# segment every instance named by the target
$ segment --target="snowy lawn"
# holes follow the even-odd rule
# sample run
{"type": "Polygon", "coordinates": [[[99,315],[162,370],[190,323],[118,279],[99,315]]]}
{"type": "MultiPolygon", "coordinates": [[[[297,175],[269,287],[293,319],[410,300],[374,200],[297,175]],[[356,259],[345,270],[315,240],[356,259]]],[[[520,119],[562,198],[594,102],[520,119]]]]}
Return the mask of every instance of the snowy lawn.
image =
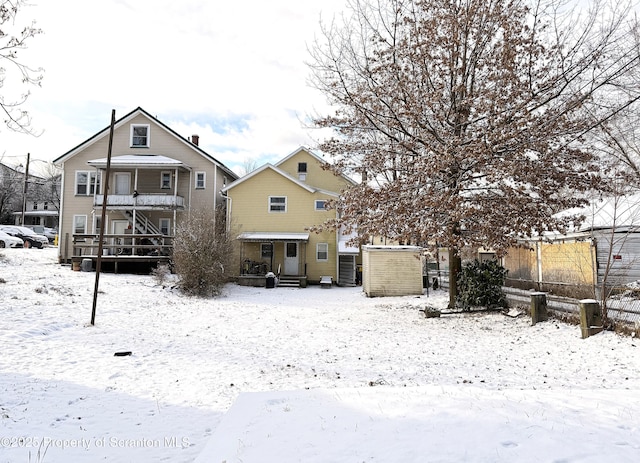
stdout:
{"type": "Polygon", "coordinates": [[[450,315],[427,320],[418,310],[427,304],[444,308],[447,294],[440,291],[428,297],[366,298],[359,288],[264,289],[227,285],[224,296],[210,300],[188,298],[158,285],[152,276],[101,274],[95,327],[89,326],[95,277],[93,272],[74,272],[56,263],[57,249],[4,249],[0,268],[0,368],[0,462],[223,462],[311,462],[537,461],[559,462],[640,461],[640,360],[638,340],[606,332],[582,341],[579,327],[551,321],[530,326],[530,320],[494,314],[450,315]],[[113,356],[130,350],[131,356],[113,356]]]}

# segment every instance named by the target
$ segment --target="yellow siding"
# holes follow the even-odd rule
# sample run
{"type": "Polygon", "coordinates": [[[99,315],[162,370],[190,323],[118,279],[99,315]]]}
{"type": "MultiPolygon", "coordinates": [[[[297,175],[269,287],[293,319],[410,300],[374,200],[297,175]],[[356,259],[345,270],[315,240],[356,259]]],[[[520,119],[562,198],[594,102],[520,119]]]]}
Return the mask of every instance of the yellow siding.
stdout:
{"type": "Polygon", "coordinates": [[[304,182],[315,187],[338,193],[351,184],[343,177],[337,176],[330,171],[324,170],[316,157],[301,149],[296,154],[277,164],[278,168],[286,172],[294,178],[298,179],[298,163],[303,162],[307,162],[307,174],[304,182]]]}
{"type": "MultiPolygon", "coordinates": [[[[310,227],[322,225],[325,221],[336,217],[336,210],[315,210],[315,200],[330,200],[336,195],[320,192],[312,192],[269,168],[267,168],[228,190],[231,224],[234,233],[251,232],[277,232],[306,233],[310,227]],[[269,212],[269,196],[286,196],[286,212],[269,212]]],[[[310,282],[318,282],[321,276],[331,276],[337,282],[337,237],[334,231],[324,231],[320,233],[309,232],[309,241],[300,246],[300,260],[306,263],[306,274],[310,282]],[[328,247],[328,261],[317,261],[317,243],[326,243],[328,247]]],[[[316,158],[301,150],[277,166],[297,179],[298,162],[307,162],[307,181],[303,184],[330,191],[340,190],[348,184],[347,179],[335,177],[332,173],[322,170],[316,158]]],[[[245,243],[242,257],[260,261],[259,244],[245,243]]],[[[283,269],[284,243],[275,243],[273,268],[276,272],[279,264],[283,269]]]]}

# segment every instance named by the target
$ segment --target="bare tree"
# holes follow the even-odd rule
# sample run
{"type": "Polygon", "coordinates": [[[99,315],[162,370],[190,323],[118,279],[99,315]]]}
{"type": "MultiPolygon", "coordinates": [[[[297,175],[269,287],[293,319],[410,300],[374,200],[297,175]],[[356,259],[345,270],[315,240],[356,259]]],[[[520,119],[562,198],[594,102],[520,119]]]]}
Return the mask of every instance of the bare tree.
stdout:
{"type": "Polygon", "coordinates": [[[10,69],[18,73],[20,84],[25,85],[40,85],[43,75],[43,68],[32,68],[19,60],[18,52],[26,48],[30,39],[42,33],[41,29],[35,27],[35,21],[23,27],[15,22],[19,13],[28,3],[24,0],[0,0],[0,87],[2,91],[0,95],[0,107],[4,115],[4,123],[11,130],[27,133],[33,133],[29,113],[22,108],[29,96],[29,91],[14,97],[7,95],[6,78],[10,69]]]}
{"type": "MultiPolygon", "coordinates": [[[[336,136],[321,143],[320,149],[334,157],[333,170],[349,173],[360,172],[366,180],[348,191],[333,205],[341,210],[341,218],[326,226],[345,226],[348,232],[356,227],[361,235],[377,235],[446,247],[450,250],[450,306],[455,305],[461,250],[471,246],[490,246],[503,253],[520,236],[552,229],[562,230],[574,217],[553,217],[560,210],[585,204],[585,192],[600,185],[598,158],[582,144],[584,135],[598,125],[587,107],[598,104],[609,87],[626,84],[625,78],[639,67],[638,51],[628,37],[627,8],[606,8],[595,1],[587,13],[570,10],[566,4],[548,0],[349,0],[351,15],[322,28],[322,37],[311,47],[311,81],[337,109],[333,115],[316,117],[315,125],[334,129],[336,136]]],[[[617,109],[629,103],[620,101],[617,109]]]]}
{"type": "Polygon", "coordinates": [[[215,210],[199,209],[193,210],[178,225],[174,240],[173,261],[175,270],[179,277],[178,287],[186,294],[195,296],[206,297],[219,295],[223,286],[230,278],[231,260],[233,244],[225,222],[225,209],[220,206],[215,210]]]}

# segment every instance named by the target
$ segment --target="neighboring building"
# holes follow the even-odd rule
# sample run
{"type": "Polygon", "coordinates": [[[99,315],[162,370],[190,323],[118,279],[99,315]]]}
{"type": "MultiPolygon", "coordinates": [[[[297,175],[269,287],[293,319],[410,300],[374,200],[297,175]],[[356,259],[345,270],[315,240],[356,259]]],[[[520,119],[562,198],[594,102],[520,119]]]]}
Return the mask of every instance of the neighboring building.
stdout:
{"type": "Polygon", "coordinates": [[[555,294],[578,298],[593,298],[602,299],[602,295],[640,283],[640,194],[595,200],[588,206],[567,211],[562,214],[580,214],[586,218],[579,228],[565,234],[551,233],[521,241],[520,246],[510,249],[503,261],[508,273],[507,285],[525,289],[533,289],[541,291],[551,291],[555,294]]]}
{"type": "MultiPolygon", "coordinates": [[[[219,205],[226,205],[220,191],[225,185],[237,179],[237,175],[198,146],[199,137],[194,135],[189,139],[184,138],[144,110],[139,107],[115,122],[112,143],[108,194],[104,229],[106,234],[122,234],[131,229],[134,234],[174,235],[176,224],[189,209],[204,208],[214,209],[219,205]]],[[[98,234],[101,228],[101,214],[104,197],[103,189],[110,139],[109,126],[53,161],[63,169],[62,194],[59,234],[60,262],[69,262],[73,256],[73,235],[98,234]]]]}
{"type": "Polygon", "coordinates": [[[22,167],[13,168],[0,163],[0,214],[2,218],[0,222],[15,225],[39,225],[51,228],[57,228],[58,222],[60,199],[60,176],[54,176],[50,178],[44,178],[30,173],[25,185],[25,173],[22,167]]]}
{"type": "Polygon", "coordinates": [[[264,274],[270,271],[281,275],[281,281],[291,280],[303,286],[308,282],[319,283],[321,276],[331,276],[333,282],[345,285],[354,285],[356,280],[356,266],[359,262],[359,248],[349,247],[347,243],[351,237],[328,230],[317,233],[308,231],[310,227],[323,224],[327,220],[336,218],[336,211],[325,209],[325,202],[337,198],[342,190],[354,184],[352,180],[344,176],[337,176],[329,170],[323,169],[324,160],[308,149],[301,147],[274,165],[268,163],[222,189],[228,198],[228,222],[238,241],[237,256],[241,285],[264,285],[264,274]]]}

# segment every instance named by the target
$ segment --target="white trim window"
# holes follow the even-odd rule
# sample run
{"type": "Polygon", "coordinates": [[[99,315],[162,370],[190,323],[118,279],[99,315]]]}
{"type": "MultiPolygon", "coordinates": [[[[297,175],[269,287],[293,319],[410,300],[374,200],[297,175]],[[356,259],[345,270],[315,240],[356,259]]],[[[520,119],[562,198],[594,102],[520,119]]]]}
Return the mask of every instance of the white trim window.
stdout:
{"type": "Polygon", "coordinates": [[[149,124],[131,124],[131,133],[130,146],[133,148],[148,148],[150,145],[150,128],[149,124]]]}
{"type": "Polygon", "coordinates": [[[160,218],[159,221],[159,229],[162,234],[167,236],[171,234],[171,223],[170,219],[166,218],[160,218]]]}
{"type": "Polygon", "coordinates": [[[319,262],[324,262],[328,261],[328,243],[317,243],[316,246],[316,260],[319,262]]]}
{"type": "Polygon", "coordinates": [[[269,212],[276,212],[287,213],[287,196],[269,196],[268,201],[269,199],[269,212]]]}
{"type": "Polygon", "coordinates": [[[315,200],[314,203],[314,210],[317,211],[326,211],[327,200],[315,200]]]}
{"type": "Polygon", "coordinates": [[[101,179],[101,172],[91,171],[76,171],[75,180],[75,194],[79,196],[86,196],[100,193],[101,179]]]}
{"type": "Polygon", "coordinates": [[[163,189],[170,189],[171,187],[171,177],[172,173],[169,171],[162,171],[161,173],[161,177],[160,188],[163,189]]]}
{"type": "Polygon", "coordinates": [[[206,187],[206,172],[202,171],[195,173],[195,188],[198,189],[205,189],[206,187]]]}
{"type": "Polygon", "coordinates": [[[74,215],[73,218],[73,233],[76,234],[86,234],[87,226],[87,215],[74,215]]]}

